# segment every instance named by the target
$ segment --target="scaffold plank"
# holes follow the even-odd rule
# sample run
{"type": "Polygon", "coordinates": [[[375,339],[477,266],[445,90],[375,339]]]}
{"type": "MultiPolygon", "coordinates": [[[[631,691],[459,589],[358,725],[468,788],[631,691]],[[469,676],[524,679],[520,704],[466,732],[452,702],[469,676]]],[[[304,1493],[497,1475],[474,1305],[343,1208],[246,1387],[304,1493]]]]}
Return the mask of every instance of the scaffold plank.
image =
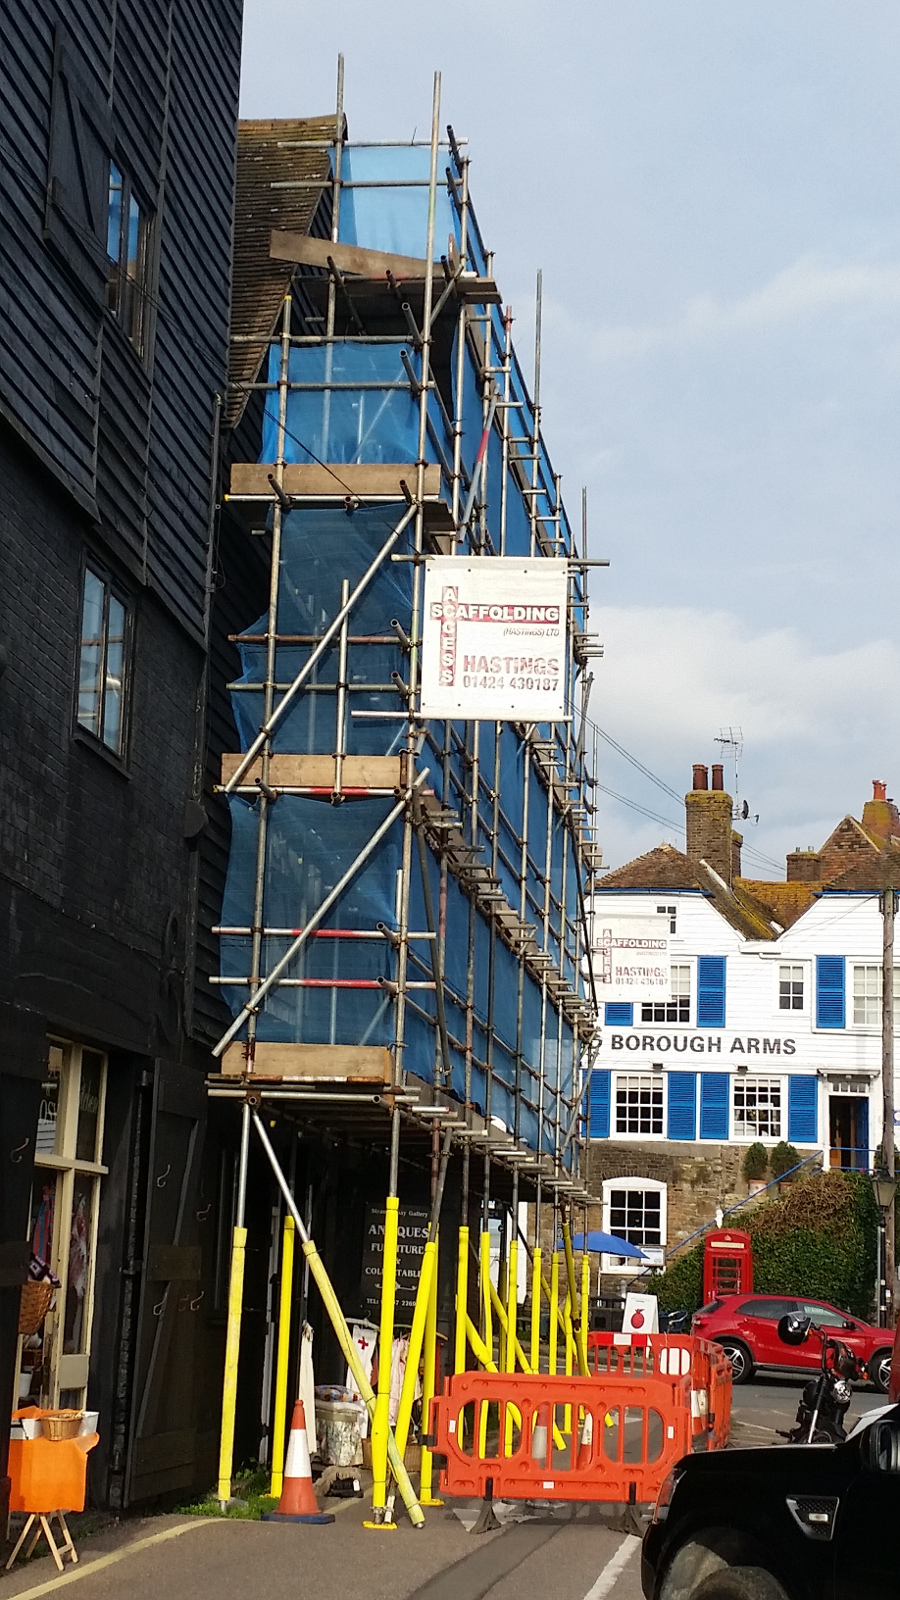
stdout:
{"type": "MultiPolygon", "coordinates": [[[[399,501],[405,498],[401,485],[403,480],[411,491],[417,483],[417,468],[414,462],[398,463],[380,462],[323,464],[310,463],[288,463],[284,466],[282,484],[285,495],[294,496],[332,498],[346,493],[361,498],[390,496],[399,501]]],[[[231,496],[247,495],[272,497],[273,491],[269,478],[275,474],[275,463],[235,463],[231,466],[231,496]]],[[[426,497],[439,497],[441,489],[441,468],[437,463],[425,466],[423,492],[426,497]]]]}
{"type": "MultiPolygon", "coordinates": [[[[340,271],[370,278],[383,278],[389,270],[397,278],[425,278],[427,265],[424,259],[375,250],[354,245],[319,239],[291,230],[271,230],[269,253],[270,259],[290,262],[327,269],[329,256],[340,271]]],[[[435,266],[441,270],[439,261],[435,266]]]]}
{"type": "MultiPolygon", "coordinates": [[[[273,789],[322,789],[330,792],[335,788],[336,762],[334,756],[276,752],[269,757],[268,782],[273,789]]],[[[402,790],[406,785],[406,755],[400,754],[395,756],[361,755],[347,755],[342,758],[341,790],[402,790]]],[[[221,760],[221,783],[227,784],[244,758],[240,753],[223,753],[221,760]]],[[[241,782],[250,787],[262,776],[262,759],[258,758],[249,769],[241,782]]]]}
{"type": "Polygon", "coordinates": [[[252,1070],[248,1062],[246,1044],[236,1041],[228,1046],[222,1057],[222,1076],[242,1076],[295,1081],[335,1080],[389,1082],[391,1075],[391,1059],[389,1049],[379,1046],[333,1045],[271,1042],[256,1040],[252,1070]]]}

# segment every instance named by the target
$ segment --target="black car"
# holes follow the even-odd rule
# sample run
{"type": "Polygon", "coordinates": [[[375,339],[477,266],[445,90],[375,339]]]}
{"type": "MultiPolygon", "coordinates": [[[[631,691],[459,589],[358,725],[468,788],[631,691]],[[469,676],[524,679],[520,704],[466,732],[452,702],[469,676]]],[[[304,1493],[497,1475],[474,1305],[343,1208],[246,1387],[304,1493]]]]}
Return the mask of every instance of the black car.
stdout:
{"type": "Polygon", "coordinates": [[[642,1546],[642,1585],[646,1600],[897,1600],[900,1595],[900,1404],[869,1413],[845,1442],[838,1445],[791,1445],[700,1454],[682,1459],[665,1482],[642,1546]]]}

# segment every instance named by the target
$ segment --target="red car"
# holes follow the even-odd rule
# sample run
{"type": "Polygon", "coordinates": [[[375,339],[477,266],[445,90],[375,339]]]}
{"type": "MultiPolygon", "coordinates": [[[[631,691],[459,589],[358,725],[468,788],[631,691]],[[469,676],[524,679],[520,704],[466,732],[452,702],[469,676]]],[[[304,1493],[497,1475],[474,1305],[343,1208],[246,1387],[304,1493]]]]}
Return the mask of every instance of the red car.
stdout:
{"type": "Polygon", "coordinates": [[[870,1380],[880,1391],[887,1391],[891,1364],[893,1331],[869,1325],[826,1303],[807,1299],[758,1295],[733,1295],[710,1302],[692,1317],[691,1332],[714,1341],[722,1347],[732,1362],[734,1384],[750,1381],[756,1368],[817,1369],[820,1358],[820,1341],[812,1339],[799,1346],[787,1346],[779,1340],[777,1329],[779,1319],[790,1311],[808,1317],[844,1343],[865,1364],[870,1380]]]}

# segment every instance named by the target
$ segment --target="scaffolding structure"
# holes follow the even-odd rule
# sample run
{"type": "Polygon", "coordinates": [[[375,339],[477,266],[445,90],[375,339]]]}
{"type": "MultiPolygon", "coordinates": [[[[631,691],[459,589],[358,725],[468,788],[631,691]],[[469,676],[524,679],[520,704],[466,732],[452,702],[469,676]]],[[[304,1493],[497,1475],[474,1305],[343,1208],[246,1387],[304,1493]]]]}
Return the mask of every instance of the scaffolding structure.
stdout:
{"type": "MultiPolygon", "coordinates": [[[[232,845],[222,917],[220,988],[234,1016],[218,1045],[210,1093],[256,1105],[290,1102],[323,1119],[381,1115],[391,1156],[384,1256],[396,1219],[402,1129],[428,1135],[443,1163],[460,1154],[463,1198],[458,1325],[465,1329],[469,1183],[473,1160],[481,1159],[482,1241],[486,1238],[492,1170],[503,1169],[514,1219],[520,1198],[535,1201],[536,1290],[540,1301],[540,1206],[587,1204],[582,1165],[591,1042],[596,1028],[585,908],[601,852],[593,836],[585,746],[593,639],[587,629],[587,569],[593,565],[570,525],[540,427],[540,275],[538,282],[534,381],[526,382],[469,196],[469,161],[450,128],[440,140],[440,79],[436,76],[431,139],[424,144],[354,145],[347,141],[340,70],[333,138],[314,142],[329,155],[331,178],[309,234],[272,233],[271,255],[296,266],[258,380],[243,387],[262,409],[261,460],[232,467],[229,504],[271,538],[271,580],[268,612],[237,638],[244,672],[230,687],[242,749],[223,758],[222,785],[232,813],[232,845]],[[566,566],[568,596],[566,716],[553,724],[428,721],[420,713],[424,567],[431,555],[540,558],[566,566]]],[[[481,1349],[488,1353],[494,1307],[483,1262],[481,1349]]],[[[381,1349],[390,1348],[394,1314],[384,1294],[381,1349]]],[[[387,1432],[384,1407],[373,1414],[373,1453],[387,1432]]],[[[570,1330],[579,1298],[569,1249],[570,1330]]],[[[516,1277],[514,1237],[507,1262],[508,1284],[516,1277]]],[[[503,1345],[515,1365],[515,1332],[503,1345]]]]}

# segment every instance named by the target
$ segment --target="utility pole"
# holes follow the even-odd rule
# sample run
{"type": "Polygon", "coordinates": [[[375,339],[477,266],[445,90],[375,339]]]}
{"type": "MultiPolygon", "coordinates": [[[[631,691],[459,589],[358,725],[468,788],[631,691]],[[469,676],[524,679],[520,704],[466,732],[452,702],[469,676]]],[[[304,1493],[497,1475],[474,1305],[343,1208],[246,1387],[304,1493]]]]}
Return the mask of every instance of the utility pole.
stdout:
{"type": "MultiPolygon", "coordinates": [[[[883,922],[882,1005],[882,1064],[883,1126],[882,1143],[883,1167],[892,1180],[895,1175],[894,1101],[894,930],[896,895],[892,884],[884,890],[881,903],[883,922]]],[[[888,1325],[893,1326],[896,1318],[895,1209],[893,1202],[885,1211],[885,1251],[884,1278],[886,1286],[888,1325]]]]}

